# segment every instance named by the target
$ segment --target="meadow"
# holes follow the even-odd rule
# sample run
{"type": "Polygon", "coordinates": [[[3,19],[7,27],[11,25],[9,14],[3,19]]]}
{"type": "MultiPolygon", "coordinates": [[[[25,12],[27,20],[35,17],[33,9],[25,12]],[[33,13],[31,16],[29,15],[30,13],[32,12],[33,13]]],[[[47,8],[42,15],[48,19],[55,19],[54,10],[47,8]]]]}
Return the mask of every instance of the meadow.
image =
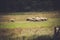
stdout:
{"type": "Polygon", "coordinates": [[[21,28],[28,27],[43,27],[44,26],[45,27],[56,26],[60,24],[60,20],[59,22],[60,18],[59,14],[60,16],[60,14],[56,12],[27,12],[23,13],[22,11],[22,13],[18,12],[16,13],[10,13],[7,15],[0,15],[0,28],[3,27],[4,28],[8,27],[6,28],[10,28],[23,27],[21,28]],[[46,21],[34,22],[30,22],[25,20],[29,17],[45,17],[49,19],[46,21]],[[9,22],[9,18],[10,20],[11,18],[15,19],[15,22],[9,22]],[[6,26],[7,27],[5,27],[5,26],[6,26]]]}
{"type": "Polygon", "coordinates": [[[53,36],[54,32],[54,27],[59,26],[60,26],[60,15],[59,17],[60,14],[57,12],[18,12],[14,13],[8,13],[8,15],[0,15],[0,31],[1,29],[0,34],[0,40],[1,38],[2,40],[1,36],[5,37],[7,37],[2,39],[4,40],[8,40],[8,39],[11,40],[48,40],[53,39],[49,36],[53,36]],[[27,17],[45,17],[49,19],[46,21],[35,22],[27,21],[26,20],[27,17]],[[12,18],[13,18],[15,19],[15,22],[13,22],[7,21],[12,18]],[[4,35],[3,36],[3,34],[4,34],[4,35]],[[41,39],[40,38],[41,36],[41,39]],[[10,38],[11,39],[9,39],[9,38],[10,38]],[[44,38],[45,38],[46,39],[44,39],[44,38]]]}

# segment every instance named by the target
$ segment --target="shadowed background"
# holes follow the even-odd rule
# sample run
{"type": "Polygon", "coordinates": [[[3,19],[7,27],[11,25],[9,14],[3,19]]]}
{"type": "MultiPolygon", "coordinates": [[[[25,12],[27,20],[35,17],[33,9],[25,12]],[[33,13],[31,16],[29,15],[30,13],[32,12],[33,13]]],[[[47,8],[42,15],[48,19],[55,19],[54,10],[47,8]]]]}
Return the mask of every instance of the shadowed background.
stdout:
{"type": "Polygon", "coordinates": [[[0,0],[0,12],[27,12],[36,11],[34,12],[39,11],[37,12],[44,11],[49,11],[60,10],[60,1],[58,0],[0,0]]]}

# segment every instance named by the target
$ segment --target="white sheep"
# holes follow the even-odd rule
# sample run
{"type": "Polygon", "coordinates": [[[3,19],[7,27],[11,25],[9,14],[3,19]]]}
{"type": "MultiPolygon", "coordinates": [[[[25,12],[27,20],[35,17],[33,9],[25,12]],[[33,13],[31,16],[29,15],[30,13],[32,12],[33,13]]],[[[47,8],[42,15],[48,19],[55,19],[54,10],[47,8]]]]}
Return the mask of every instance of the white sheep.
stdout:
{"type": "Polygon", "coordinates": [[[47,21],[47,18],[44,17],[40,17],[41,21],[47,21]]]}
{"type": "Polygon", "coordinates": [[[40,19],[41,18],[37,17],[36,16],[35,21],[40,21],[40,19]]]}
{"type": "Polygon", "coordinates": [[[8,20],[11,22],[15,22],[15,19],[12,18],[8,20]]]}
{"type": "Polygon", "coordinates": [[[29,21],[33,21],[33,18],[29,17],[25,20],[29,21]]]}

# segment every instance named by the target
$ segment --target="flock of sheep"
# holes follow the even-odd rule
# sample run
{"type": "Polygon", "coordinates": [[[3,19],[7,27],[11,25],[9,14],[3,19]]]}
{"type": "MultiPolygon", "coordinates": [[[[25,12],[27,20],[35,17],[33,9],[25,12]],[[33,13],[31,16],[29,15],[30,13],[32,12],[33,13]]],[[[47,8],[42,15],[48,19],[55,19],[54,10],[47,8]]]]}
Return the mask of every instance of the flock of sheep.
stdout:
{"type": "Polygon", "coordinates": [[[30,21],[47,21],[47,18],[43,17],[31,17],[33,18],[29,17],[25,20],[30,21]]]}
{"type": "MultiPolygon", "coordinates": [[[[25,21],[35,21],[33,22],[37,21],[35,22],[40,21],[47,21],[47,18],[45,17],[29,17],[25,19],[27,20],[25,21]]],[[[11,22],[15,22],[15,19],[12,18],[8,20],[11,22]]]]}

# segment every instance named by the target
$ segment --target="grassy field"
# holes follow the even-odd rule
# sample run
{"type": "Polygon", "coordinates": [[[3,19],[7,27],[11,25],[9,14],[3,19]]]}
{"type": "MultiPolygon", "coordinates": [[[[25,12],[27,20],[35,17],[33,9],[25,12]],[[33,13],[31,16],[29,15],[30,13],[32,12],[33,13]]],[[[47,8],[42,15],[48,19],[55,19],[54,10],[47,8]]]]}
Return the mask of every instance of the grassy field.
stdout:
{"type": "MultiPolygon", "coordinates": [[[[33,39],[38,40],[38,38],[41,36],[44,38],[44,37],[49,37],[50,38],[49,36],[53,35],[54,27],[59,25],[60,26],[60,16],[59,16],[60,14],[58,12],[26,12],[22,14],[19,14],[20,12],[18,12],[18,14],[15,13],[12,13],[10,14],[10,13],[8,15],[0,15],[0,29],[1,31],[0,31],[0,40],[2,35],[3,36],[7,38],[6,40],[8,40],[9,38],[17,38],[16,40],[18,39],[18,40],[33,40],[33,39]],[[47,21],[40,21],[40,22],[30,22],[30,21],[26,21],[26,19],[27,17],[37,17],[38,16],[38,17],[47,17],[48,19],[47,21]],[[10,22],[10,21],[8,21],[9,19],[14,18],[15,19],[15,22],[10,22]],[[49,35],[49,36],[46,35],[49,35]],[[5,34],[3,35],[3,34],[5,34]],[[38,36],[38,35],[40,35],[38,36]],[[34,36],[36,36],[34,37],[34,36]],[[17,37],[19,37],[17,38],[17,37]],[[26,38],[24,39],[24,38],[26,38]],[[29,38],[31,38],[29,39],[29,38]],[[5,31],[4,31],[5,30],[5,31]],[[2,33],[2,34],[1,34],[2,33]],[[18,39],[19,38],[19,39],[18,39]],[[36,38],[36,39],[35,39],[36,38]]],[[[4,38],[5,39],[5,38],[4,38]]],[[[13,39],[12,40],[13,40],[13,39]]],[[[15,40],[15,39],[14,39],[15,40]]],[[[48,39],[47,39],[48,40],[48,39]]]]}
{"type": "Polygon", "coordinates": [[[0,28],[7,28],[5,27],[10,28],[23,27],[21,28],[28,27],[50,27],[60,25],[60,20],[59,22],[60,18],[59,14],[60,15],[58,12],[27,12],[23,13],[22,11],[22,16],[20,12],[20,15],[18,11],[17,13],[10,13],[7,15],[0,15],[0,28]],[[30,22],[26,21],[27,17],[47,17],[49,19],[47,21],[35,22],[30,22]],[[8,20],[12,18],[15,19],[15,22],[9,22],[8,20]],[[19,15],[18,16],[18,14],[19,14],[19,15]]]}
{"type": "Polygon", "coordinates": [[[51,27],[55,26],[60,25],[60,20],[59,22],[60,18],[50,18],[46,21],[34,22],[25,21],[21,21],[11,22],[0,22],[0,28],[17,28],[15,27],[19,28],[18,27],[22,28],[33,27],[51,27]]]}

